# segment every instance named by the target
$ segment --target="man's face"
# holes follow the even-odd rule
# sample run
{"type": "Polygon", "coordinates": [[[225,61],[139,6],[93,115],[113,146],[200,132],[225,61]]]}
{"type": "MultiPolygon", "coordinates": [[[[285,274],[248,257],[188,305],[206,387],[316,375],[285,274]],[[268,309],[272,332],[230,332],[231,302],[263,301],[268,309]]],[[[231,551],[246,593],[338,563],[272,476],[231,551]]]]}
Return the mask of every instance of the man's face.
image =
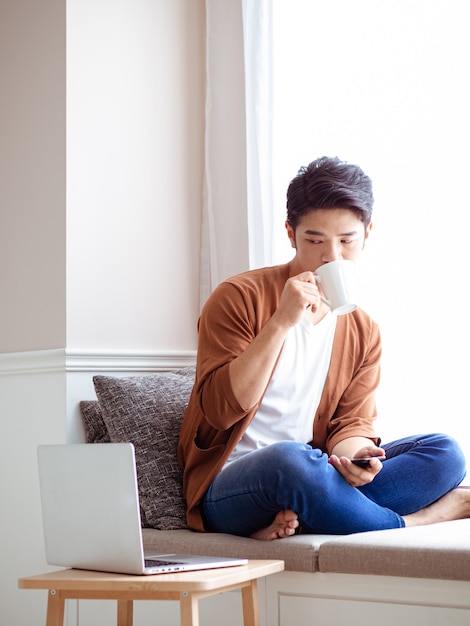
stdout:
{"type": "Polygon", "coordinates": [[[365,230],[364,225],[355,212],[348,209],[316,209],[303,216],[300,220],[294,233],[290,225],[286,223],[286,228],[292,247],[296,249],[297,271],[315,271],[319,266],[329,262],[341,259],[345,259],[353,261],[357,260],[364,246],[365,240],[369,235],[372,226],[370,223],[365,230]]]}

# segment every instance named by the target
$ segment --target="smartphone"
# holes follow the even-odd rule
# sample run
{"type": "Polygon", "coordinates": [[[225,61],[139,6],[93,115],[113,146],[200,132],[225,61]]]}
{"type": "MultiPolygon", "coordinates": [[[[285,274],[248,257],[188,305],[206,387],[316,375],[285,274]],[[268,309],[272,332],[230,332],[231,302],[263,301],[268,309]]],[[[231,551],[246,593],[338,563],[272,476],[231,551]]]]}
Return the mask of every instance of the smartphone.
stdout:
{"type": "Polygon", "coordinates": [[[351,458],[350,460],[355,464],[361,467],[368,467],[370,464],[370,460],[375,458],[381,461],[383,461],[387,458],[384,456],[378,456],[374,457],[369,457],[351,458]]]}

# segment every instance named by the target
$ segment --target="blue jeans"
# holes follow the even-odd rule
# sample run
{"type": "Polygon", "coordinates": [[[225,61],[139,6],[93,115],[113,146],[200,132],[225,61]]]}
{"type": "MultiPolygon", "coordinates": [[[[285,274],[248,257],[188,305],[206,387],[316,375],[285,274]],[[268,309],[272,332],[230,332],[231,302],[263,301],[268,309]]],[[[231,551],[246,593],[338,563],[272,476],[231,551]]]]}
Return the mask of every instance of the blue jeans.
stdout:
{"type": "Polygon", "coordinates": [[[382,446],[387,456],[382,469],[371,483],[357,488],[351,486],[328,462],[328,456],[317,449],[312,449],[309,445],[290,441],[283,441],[252,452],[231,463],[215,477],[200,506],[206,530],[245,536],[270,525],[280,510],[291,510],[297,513],[303,533],[346,534],[405,526],[402,516],[413,513],[427,506],[460,484],[465,475],[465,458],[456,440],[441,434],[430,434],[401,439],[382,446]]]}

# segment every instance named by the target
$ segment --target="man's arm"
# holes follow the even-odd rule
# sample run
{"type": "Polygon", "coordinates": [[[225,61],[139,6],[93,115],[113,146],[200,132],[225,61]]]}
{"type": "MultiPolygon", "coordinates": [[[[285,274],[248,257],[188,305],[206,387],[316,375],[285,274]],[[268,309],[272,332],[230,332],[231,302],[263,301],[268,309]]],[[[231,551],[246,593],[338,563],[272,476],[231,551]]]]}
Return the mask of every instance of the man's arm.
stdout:
{"type": "Polygon", "coordinates": [[[289,329],[297,324],[309,306],[314,312],[321,303],[319,291],[312,272],[304,272],[287,280],[277,309],[270,319],[244,351],[230,363],[230,382],[235,396],[240,405],[248,411],[259,402],[268,384],[289,329]]]}

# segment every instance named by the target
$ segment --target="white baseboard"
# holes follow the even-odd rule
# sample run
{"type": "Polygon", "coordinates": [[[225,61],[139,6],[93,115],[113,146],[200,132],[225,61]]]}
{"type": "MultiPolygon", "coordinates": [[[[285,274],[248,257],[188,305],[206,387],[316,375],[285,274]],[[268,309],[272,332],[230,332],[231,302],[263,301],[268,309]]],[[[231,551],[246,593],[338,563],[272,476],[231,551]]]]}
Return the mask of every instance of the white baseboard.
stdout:
{"type": "Polygon", "coordinates": [[[168,371],[194,365],[196,360],[196,351],[142,351],[120,350],[107,351],[101,350],[66,350],[66,368],[67,372],[78,371],[137,372],[149,372],[168,371]]]}
{"type": "Polygon", "coordinates": [[[191,350],[183,351],[143,351],[134,350],[53,349],[24,352],[8,353],[0,354],[0,375],[13,375],[56,372],[111,372],[144,373],[175,370],[192,365],[196,362],[196,351],[191,350]]]}
{"type": "Polygon", "coordinates": [[[0,354],[0,375],[15,375],[40,373],[63,372],[65,367],[65,349],[52,349],[50,350],[39,350],[24,352],[6,353],[0,354]]]}

